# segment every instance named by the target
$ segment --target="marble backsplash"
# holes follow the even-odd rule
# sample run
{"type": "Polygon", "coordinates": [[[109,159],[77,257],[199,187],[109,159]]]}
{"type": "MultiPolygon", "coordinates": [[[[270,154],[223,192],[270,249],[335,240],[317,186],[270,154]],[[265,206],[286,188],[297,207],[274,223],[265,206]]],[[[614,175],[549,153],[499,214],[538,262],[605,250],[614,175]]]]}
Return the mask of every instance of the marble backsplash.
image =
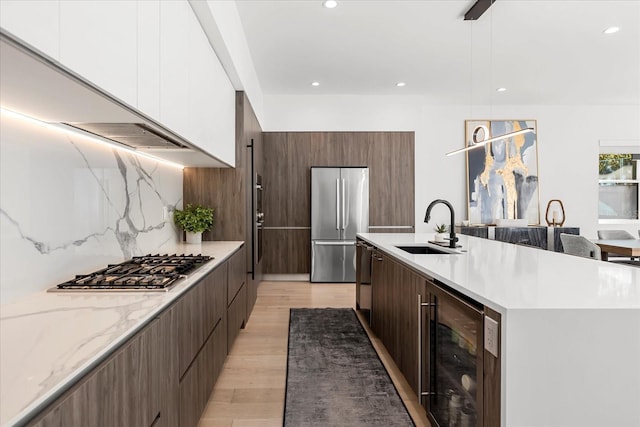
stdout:
{"type": "Polygon", "coordinates": [[[91,272],[109,263],[120,262],[134,255],[163,252],[163,245],[172,246],[179,238],[179,233],[166,213],[182,207],[182,170],[104,146],[83,138],[2,116],[0,127],[0,303],[5,304],[30,293],[51,287],[78,274],[91,272]]]}

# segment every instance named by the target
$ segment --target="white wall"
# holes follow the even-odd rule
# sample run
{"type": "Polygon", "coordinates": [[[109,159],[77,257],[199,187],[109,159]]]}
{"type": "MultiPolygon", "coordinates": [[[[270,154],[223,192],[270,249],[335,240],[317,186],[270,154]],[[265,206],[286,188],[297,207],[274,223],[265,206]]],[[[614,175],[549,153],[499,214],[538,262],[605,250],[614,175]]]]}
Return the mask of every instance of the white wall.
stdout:
{"type": "MultiPolygon", "coordinates": [[[[452,202],[459,220],[466,217],[465,155],[445,157],[444,153],[462,147],[464,143],[464,120],[469,119],[536,119],[538,127],[538,150],[540,197],[540,218],[543,223],[546,204],[551,199],[562,199],[566,213],[566,226],[580,226],[582,235],[595,238],[597,229],[614,227],[597,225],[598,187],[597,189],[599,139],[640,139],[640,105],[622,106],[472,106],[438,106],[425,104],[423,97],[377,96],[268,96],[264,98],[265,121],[262,128],[266,131],[335,131],[400,130],[416,132],[416,232],[432,232],[432,226],[423,223],[426,206],[433,199],[444,198],[452,202]]],[[[443,207],[434,209],[432,223],[448,221],[448,211],[443,207]]],[[[640,224],[614,226],[637,234],[640,224]]]]}
{"type": "Polygon", "coordinates": [[[90,142],[79,136],[70,137],[66,134],[2,115],[0,127],[0,301],[3,305],[24,295],[54,286],[79,274],[86,274],[112,263],[122,262],[134,255],[162,252],[162,246],[178,242],[178,232],[170,221],[164,219],[163,208],[170,210],[182,207],[182,170],[144,159],[90,142]]]}

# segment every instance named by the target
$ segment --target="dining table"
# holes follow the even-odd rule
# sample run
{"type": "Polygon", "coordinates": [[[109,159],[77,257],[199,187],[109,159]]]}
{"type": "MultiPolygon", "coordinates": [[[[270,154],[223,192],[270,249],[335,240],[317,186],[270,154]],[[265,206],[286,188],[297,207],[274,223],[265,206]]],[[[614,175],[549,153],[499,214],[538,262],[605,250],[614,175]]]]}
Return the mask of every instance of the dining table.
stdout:
{"type": "Polygon", "coordinates": [[[632,257],[640,257],[640,239],[627,239],[611,240],[605,239],[607,240],[596,240],[593,242],[600,247],[602,260],[607,261],[609,257],[609,254],[613,254],[632,257]]]}

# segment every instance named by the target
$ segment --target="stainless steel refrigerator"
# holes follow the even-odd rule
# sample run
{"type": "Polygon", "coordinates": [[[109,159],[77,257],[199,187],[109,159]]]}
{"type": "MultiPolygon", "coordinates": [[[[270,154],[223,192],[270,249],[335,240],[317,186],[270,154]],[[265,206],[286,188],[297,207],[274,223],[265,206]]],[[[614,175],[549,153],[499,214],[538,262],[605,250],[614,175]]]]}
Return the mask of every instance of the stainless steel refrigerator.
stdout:
{"type": "Polygon", "coordinates": [[[356,232],[368,232],[369,218],[369,170],[365,167],[311,167],[311,273],[310,278],[311,282],[355,282],[355,252],[356,232]]]}

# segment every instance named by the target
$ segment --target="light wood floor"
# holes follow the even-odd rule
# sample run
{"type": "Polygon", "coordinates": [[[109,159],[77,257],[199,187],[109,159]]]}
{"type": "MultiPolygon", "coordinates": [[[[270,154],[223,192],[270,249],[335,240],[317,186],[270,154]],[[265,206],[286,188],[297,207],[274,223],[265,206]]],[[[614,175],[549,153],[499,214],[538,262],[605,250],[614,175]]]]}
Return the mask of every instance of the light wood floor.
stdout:
{"type": "MultiPolygon", "coordinates": [[[[282,426],[285,392],[289,309],[303,307],[355,307],[355,284],[311,284],[307,282],[263,282],[259,285],[257,302],[245,329],[241,331],[227,359],[198,426],[203,427],[270,427],[282,426]]],[[[430,425],[414,394],[376,337],[372,337],[372,341],[418,427],[430,425]]]]}

